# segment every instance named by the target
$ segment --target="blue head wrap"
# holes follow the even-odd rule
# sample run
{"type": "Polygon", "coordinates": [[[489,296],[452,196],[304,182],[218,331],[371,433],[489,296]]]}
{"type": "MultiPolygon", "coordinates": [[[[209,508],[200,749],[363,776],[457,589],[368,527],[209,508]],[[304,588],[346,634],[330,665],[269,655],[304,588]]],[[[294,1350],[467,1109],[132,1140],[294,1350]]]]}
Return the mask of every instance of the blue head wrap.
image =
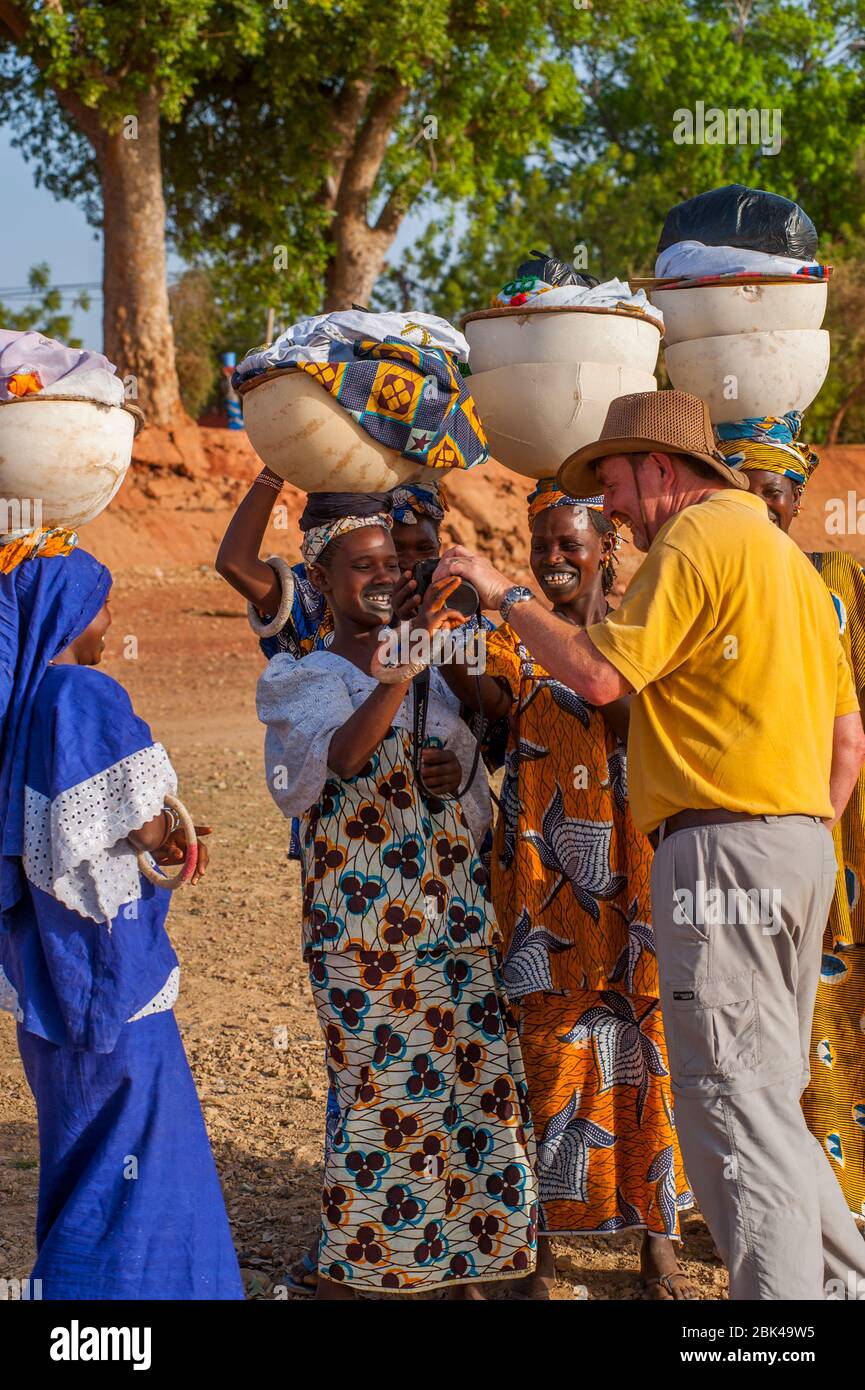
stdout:
{"type": "Polygon", "coordinates": [[[408,482],[392,489],[390,495],[392,502],[392,513],[394,521],[401,524],[416,525],[419,517],[428,516],[437,527],[443,519],[447,509],[447,502],[437,483],[408,482]]]}
{"type": "Polygon", "coordinates": [[[20,856],[23,849],[24,778],[32,708],[38,686],[49,663],[89,626],[108,596],[112,583],[109,570],[86,551],[77,548],[67,556],[30,559],[0,577],[0,837],[0,911],[13,906],[21,892],[20,856]]]}

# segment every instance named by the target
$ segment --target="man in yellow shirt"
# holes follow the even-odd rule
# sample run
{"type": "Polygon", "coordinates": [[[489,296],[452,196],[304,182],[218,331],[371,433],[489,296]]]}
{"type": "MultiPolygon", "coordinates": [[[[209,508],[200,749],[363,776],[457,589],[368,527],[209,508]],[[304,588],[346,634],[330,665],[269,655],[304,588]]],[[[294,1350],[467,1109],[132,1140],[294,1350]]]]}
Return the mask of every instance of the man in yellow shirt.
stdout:
{"type": "Polygon", "coordinates": [[[716,450],[706,404],[681,391],[622,396],[611,405],[600,440],[565,461],[558,484],[573,497],[604,491],[606,515],[624,520],[647,557],[616,611],[586,631],[565,633],[533,595],[460,547],[447,553],[438,572],[462,574],[476,586],[486,607],[497,607],[547,671],[599,706],[632,692],[629,740],[629,790],[634,820],[657,844],[652,880],[653,920],[677,1121],[688,1177],[729,1272],[732,1299],[823,1299],[827,1275],[865,1280],[865,1249],[825,1155],[804,1124],[798,1096],[808,1079],[809,1039],[824,928],[837,870],[829,829],[843,810],[865,758],[865,735],[830,596],[806,557],[769,519],[766,508],[716,450]]]}

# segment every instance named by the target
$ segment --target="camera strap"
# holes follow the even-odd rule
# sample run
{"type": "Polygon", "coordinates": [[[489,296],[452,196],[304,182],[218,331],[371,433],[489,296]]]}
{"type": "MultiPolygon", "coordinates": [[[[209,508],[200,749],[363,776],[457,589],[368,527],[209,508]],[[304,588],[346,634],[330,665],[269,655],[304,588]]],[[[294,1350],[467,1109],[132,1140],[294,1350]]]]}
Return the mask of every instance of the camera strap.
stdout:
{"type": "MultiPolygon", "coordinates": [[[[428,667],[412,679],[413,699],[413,744],[412,753],[414,774],[421,791],[425,796],[438,798],[438,794],[431,792],[424,784],[421,769],[421,756],[425,740],[432,670],[428,667]]],[[[476,677],[479,699],[479,710],[470,727],[475,738],[475,749],[471,768],[466,783],[452,796],[457,800],[461,799],[475,778],[479,762],[482,742],[486,732],[487,721],[482,711],[480,696],[480,678],[476,677]]]]}

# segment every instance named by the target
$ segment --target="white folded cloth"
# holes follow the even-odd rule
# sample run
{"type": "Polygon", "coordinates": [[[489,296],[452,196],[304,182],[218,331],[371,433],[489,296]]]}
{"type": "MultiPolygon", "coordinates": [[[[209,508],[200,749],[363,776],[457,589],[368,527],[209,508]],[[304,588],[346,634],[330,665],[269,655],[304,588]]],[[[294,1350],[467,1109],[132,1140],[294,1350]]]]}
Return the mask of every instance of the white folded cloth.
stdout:
{"type": "Polygon", "coordinates": [[[760,274],[780,276],[798,276],[805,268],[814,267],[817,263],[732,246],[710,246],[696,241],[686,240],[672,244],[658,255],[655,266],[655,275],[659,278],[679,278],[688,279],[715,276],[723,277],[744,274],[760,274]]]}
{"type": "Polygon", "coordinates": [[[74,396],[109,405],[123,405],[125,398],[123,382],[111,372],[99,369],[92,369],[73,372],[43,388],[39,394],[43,396],[74,396]]]}

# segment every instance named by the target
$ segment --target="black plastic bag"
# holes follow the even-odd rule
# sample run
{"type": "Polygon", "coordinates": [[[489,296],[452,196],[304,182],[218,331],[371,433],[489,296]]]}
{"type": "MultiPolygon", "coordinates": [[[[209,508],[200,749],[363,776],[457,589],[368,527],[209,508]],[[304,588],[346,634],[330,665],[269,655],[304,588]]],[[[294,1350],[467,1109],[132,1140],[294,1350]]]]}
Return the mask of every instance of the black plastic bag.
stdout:
{"type": "Polygon", "coordinates": [[[534,249],[530,253],[531,258],[521,263],[516,272],[515,278],[535,276],[555,287],[574,285],[590,288],[599,284],[598,278],[577,271],[573,265],[534,249]]]}
{"type": "Polygon", "coordinates": [[[659,253],[679,241],[690,240],[713,246],[725,245],[804,260],[814,260],[817,248],[817,233],[813,222],[797,204],[785,197],[739,184],[734,184],[706,192],[674,206],[667,214],[657,248],[659,253]]]}

